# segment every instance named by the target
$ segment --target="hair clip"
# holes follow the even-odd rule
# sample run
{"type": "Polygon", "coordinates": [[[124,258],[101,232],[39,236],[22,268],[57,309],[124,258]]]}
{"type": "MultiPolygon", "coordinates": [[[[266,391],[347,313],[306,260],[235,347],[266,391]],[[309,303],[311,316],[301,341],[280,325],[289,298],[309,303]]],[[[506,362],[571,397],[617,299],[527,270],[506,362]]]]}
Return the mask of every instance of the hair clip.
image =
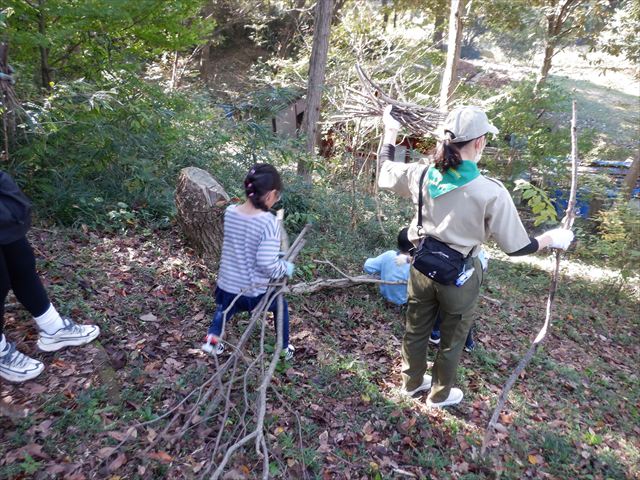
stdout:
{"type": "Polygon", "coordinates": [[[252,183],[250,181],[247,185],[248,188],[252,187],[252,183]]]}
{"type": "Polygon", "coordinates": [[[254,195],[254,192],[250,192],[252,193],[248,193],[249,198],[250,197],[254,195]]]}
{"type": "Polygon", "coordinates": [[[250,174],[253,175],[256,173],[255,169],[252,168],[250,171],[250,174]]]}

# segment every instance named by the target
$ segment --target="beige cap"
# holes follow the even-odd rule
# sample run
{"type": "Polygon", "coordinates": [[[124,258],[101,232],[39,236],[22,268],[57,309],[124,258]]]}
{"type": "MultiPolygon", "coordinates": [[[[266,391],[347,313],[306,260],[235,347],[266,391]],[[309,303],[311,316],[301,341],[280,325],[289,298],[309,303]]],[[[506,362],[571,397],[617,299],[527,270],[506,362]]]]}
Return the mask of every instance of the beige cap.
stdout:
{"type": "MultiPolygon", "coordinates": [[[[456,108],[449,113],[443,125],[443,135],[447,131],[451,132],[455,137],[449,141],[452,143],[457,143],[472,140],[488,133],[498,134],[499,130],[489,122],[488,117],[482,109],[476,106],[462,106],[456,108]]],[[[446,134],[442,136],[446,139],[446,134]]]]}

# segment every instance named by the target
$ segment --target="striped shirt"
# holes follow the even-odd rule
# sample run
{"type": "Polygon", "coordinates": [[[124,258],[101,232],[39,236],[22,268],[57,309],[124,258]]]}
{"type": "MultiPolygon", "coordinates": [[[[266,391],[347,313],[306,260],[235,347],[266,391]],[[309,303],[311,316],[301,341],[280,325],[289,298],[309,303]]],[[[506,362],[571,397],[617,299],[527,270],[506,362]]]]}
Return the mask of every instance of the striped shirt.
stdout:
{"type": "Polygon", "coordinates": [[[253,297],[257,296],[265,292],[270,281],[284,276],[287,270],[285,261],[279,258],[280,246],[280,229],[279,224],[275,216],[269,212],[262,212],[255,215],[248,215],[239,211],[235,205],[231,205],[226,210],[224,216],[224,237],[217,283],[218,287],[230,293],[253,297]]]}

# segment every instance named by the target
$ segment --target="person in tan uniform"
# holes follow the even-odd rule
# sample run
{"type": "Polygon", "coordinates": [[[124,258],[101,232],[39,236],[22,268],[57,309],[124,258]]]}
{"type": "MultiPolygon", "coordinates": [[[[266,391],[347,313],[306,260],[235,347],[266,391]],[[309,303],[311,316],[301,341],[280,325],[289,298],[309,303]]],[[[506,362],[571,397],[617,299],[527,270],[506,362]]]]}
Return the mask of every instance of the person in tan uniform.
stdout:
{"type": "Polygon", "coordinates": [[[480,246],[491,237],[505,253],[512,256],[529,254],[548,247],[567,249],[573,238],[572,231],[556,228],[534,238],[529,237],[520,219],[510,194],[500,181],[481,175],[477,165],[486,144],[486,135],[499,133],[481,109],[473,106],[458,107],[449,114],[443,126],[443,137],[433,159],[425,163],[420,162],[407,164],[394,162],[395,141],[400,127],[389,106],[383,116],[385,130],[380,159],[379,187],[409,198],[418,206],[420,177],[425,173],[423,183],[422,229],[418,229],[418,213],[413,219],[409,228],[409,239],[417,247],[426,234],[468,257],[464,268],[473,272],[460,286],[441,284],[423,274],[412,265],[408,285],[408,304],[402,348],[402,376],[404,393],[410,395],[429,390],[427,406],[440,407],[459,403],[463,397],[463,391],[453,387],[457,368],[467,335],[474,321],[474,314],[483,278],[483,270],[477,255],[480,246]],[[440,347],[430,376],[425,374],[427,368],[426,355],[430,336],[439,310],[442,317],[440,347]]]}

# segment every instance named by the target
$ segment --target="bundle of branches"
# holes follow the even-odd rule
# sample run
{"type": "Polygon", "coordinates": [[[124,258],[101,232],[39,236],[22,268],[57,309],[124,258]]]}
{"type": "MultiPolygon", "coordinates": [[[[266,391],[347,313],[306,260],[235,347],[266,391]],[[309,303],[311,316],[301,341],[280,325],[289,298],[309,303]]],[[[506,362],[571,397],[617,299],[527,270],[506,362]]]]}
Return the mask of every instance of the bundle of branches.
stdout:
{"type": "MultiPolygon", "coordinates": [[[[199,472],[202,478],[220,479],[236,453],[246,445],[253,444],[257,455],[262,464],[262,478],[267,479],[269,475],[270,453],[269,440],[265,433],[265,418],[269,409],[267,394],[270,388],[278,395],[271,382],[282,353],[282,315],[283,311],[282,294],[286,289],[286,279],[270,284],[262,300],[251,313],[248,325],[236,345],[226,344],[230,354],[222,363],[217,356],[213,356],[214,366],[211,373],[203,383],[189,392],[184,398],[158,418],[132,426],[125,437],[110,455],[115,455],[121,446],[137,437],[137,430],[164,421],[164,429],[149,441],[139,458],[146,458],[161,446],[164,451],[180,453],[183,446],[182,438],[196,436],[201,442],[197,451],[198,457],[203,459],[199,472]],[[278,303],[277,338],[273,354],[269,355],[265,350],[265,337],[268,309],[275,299],[278,303]],[[259,344],[248,347],[257,325],[261,325],[259,344]],[[256,354],[244,355],[249,349],[256,354]]],[[[310,226],[306,225],[284,256],[285,260],[294,261],[304,245],[304,237],[310,226]]],[[[196,452],[189,452],[192,458],[196,452]]]]}
{"type": "Polygon", "coordinates": [[[9,160],[10,142],[15,137],[16,119],[16,114],[23,111],[14,89],[14,85],[13,70],[8,62],[8,44],[4,43],[0,43],[0,116],[2,119],[3,148],[0,152],[0,159],[5,160],[9,160]]]}
{"type": "Polygon", "coordinates": [[[393,106],[392,115],[411,133],[420,136],[437,136],[437,129],[447,115],[437,108],[424,106],[413,103],[396,100],[385,93],[382,88],[371,80],[359,65],[355,65],[357,73],[363,87],[362,91],[351,88],[347,88],[351,96],[341,114],[333,119],[340,120],[352,120],[357,118],[374,117],[381,117],[388,104],[393,106]]]}

